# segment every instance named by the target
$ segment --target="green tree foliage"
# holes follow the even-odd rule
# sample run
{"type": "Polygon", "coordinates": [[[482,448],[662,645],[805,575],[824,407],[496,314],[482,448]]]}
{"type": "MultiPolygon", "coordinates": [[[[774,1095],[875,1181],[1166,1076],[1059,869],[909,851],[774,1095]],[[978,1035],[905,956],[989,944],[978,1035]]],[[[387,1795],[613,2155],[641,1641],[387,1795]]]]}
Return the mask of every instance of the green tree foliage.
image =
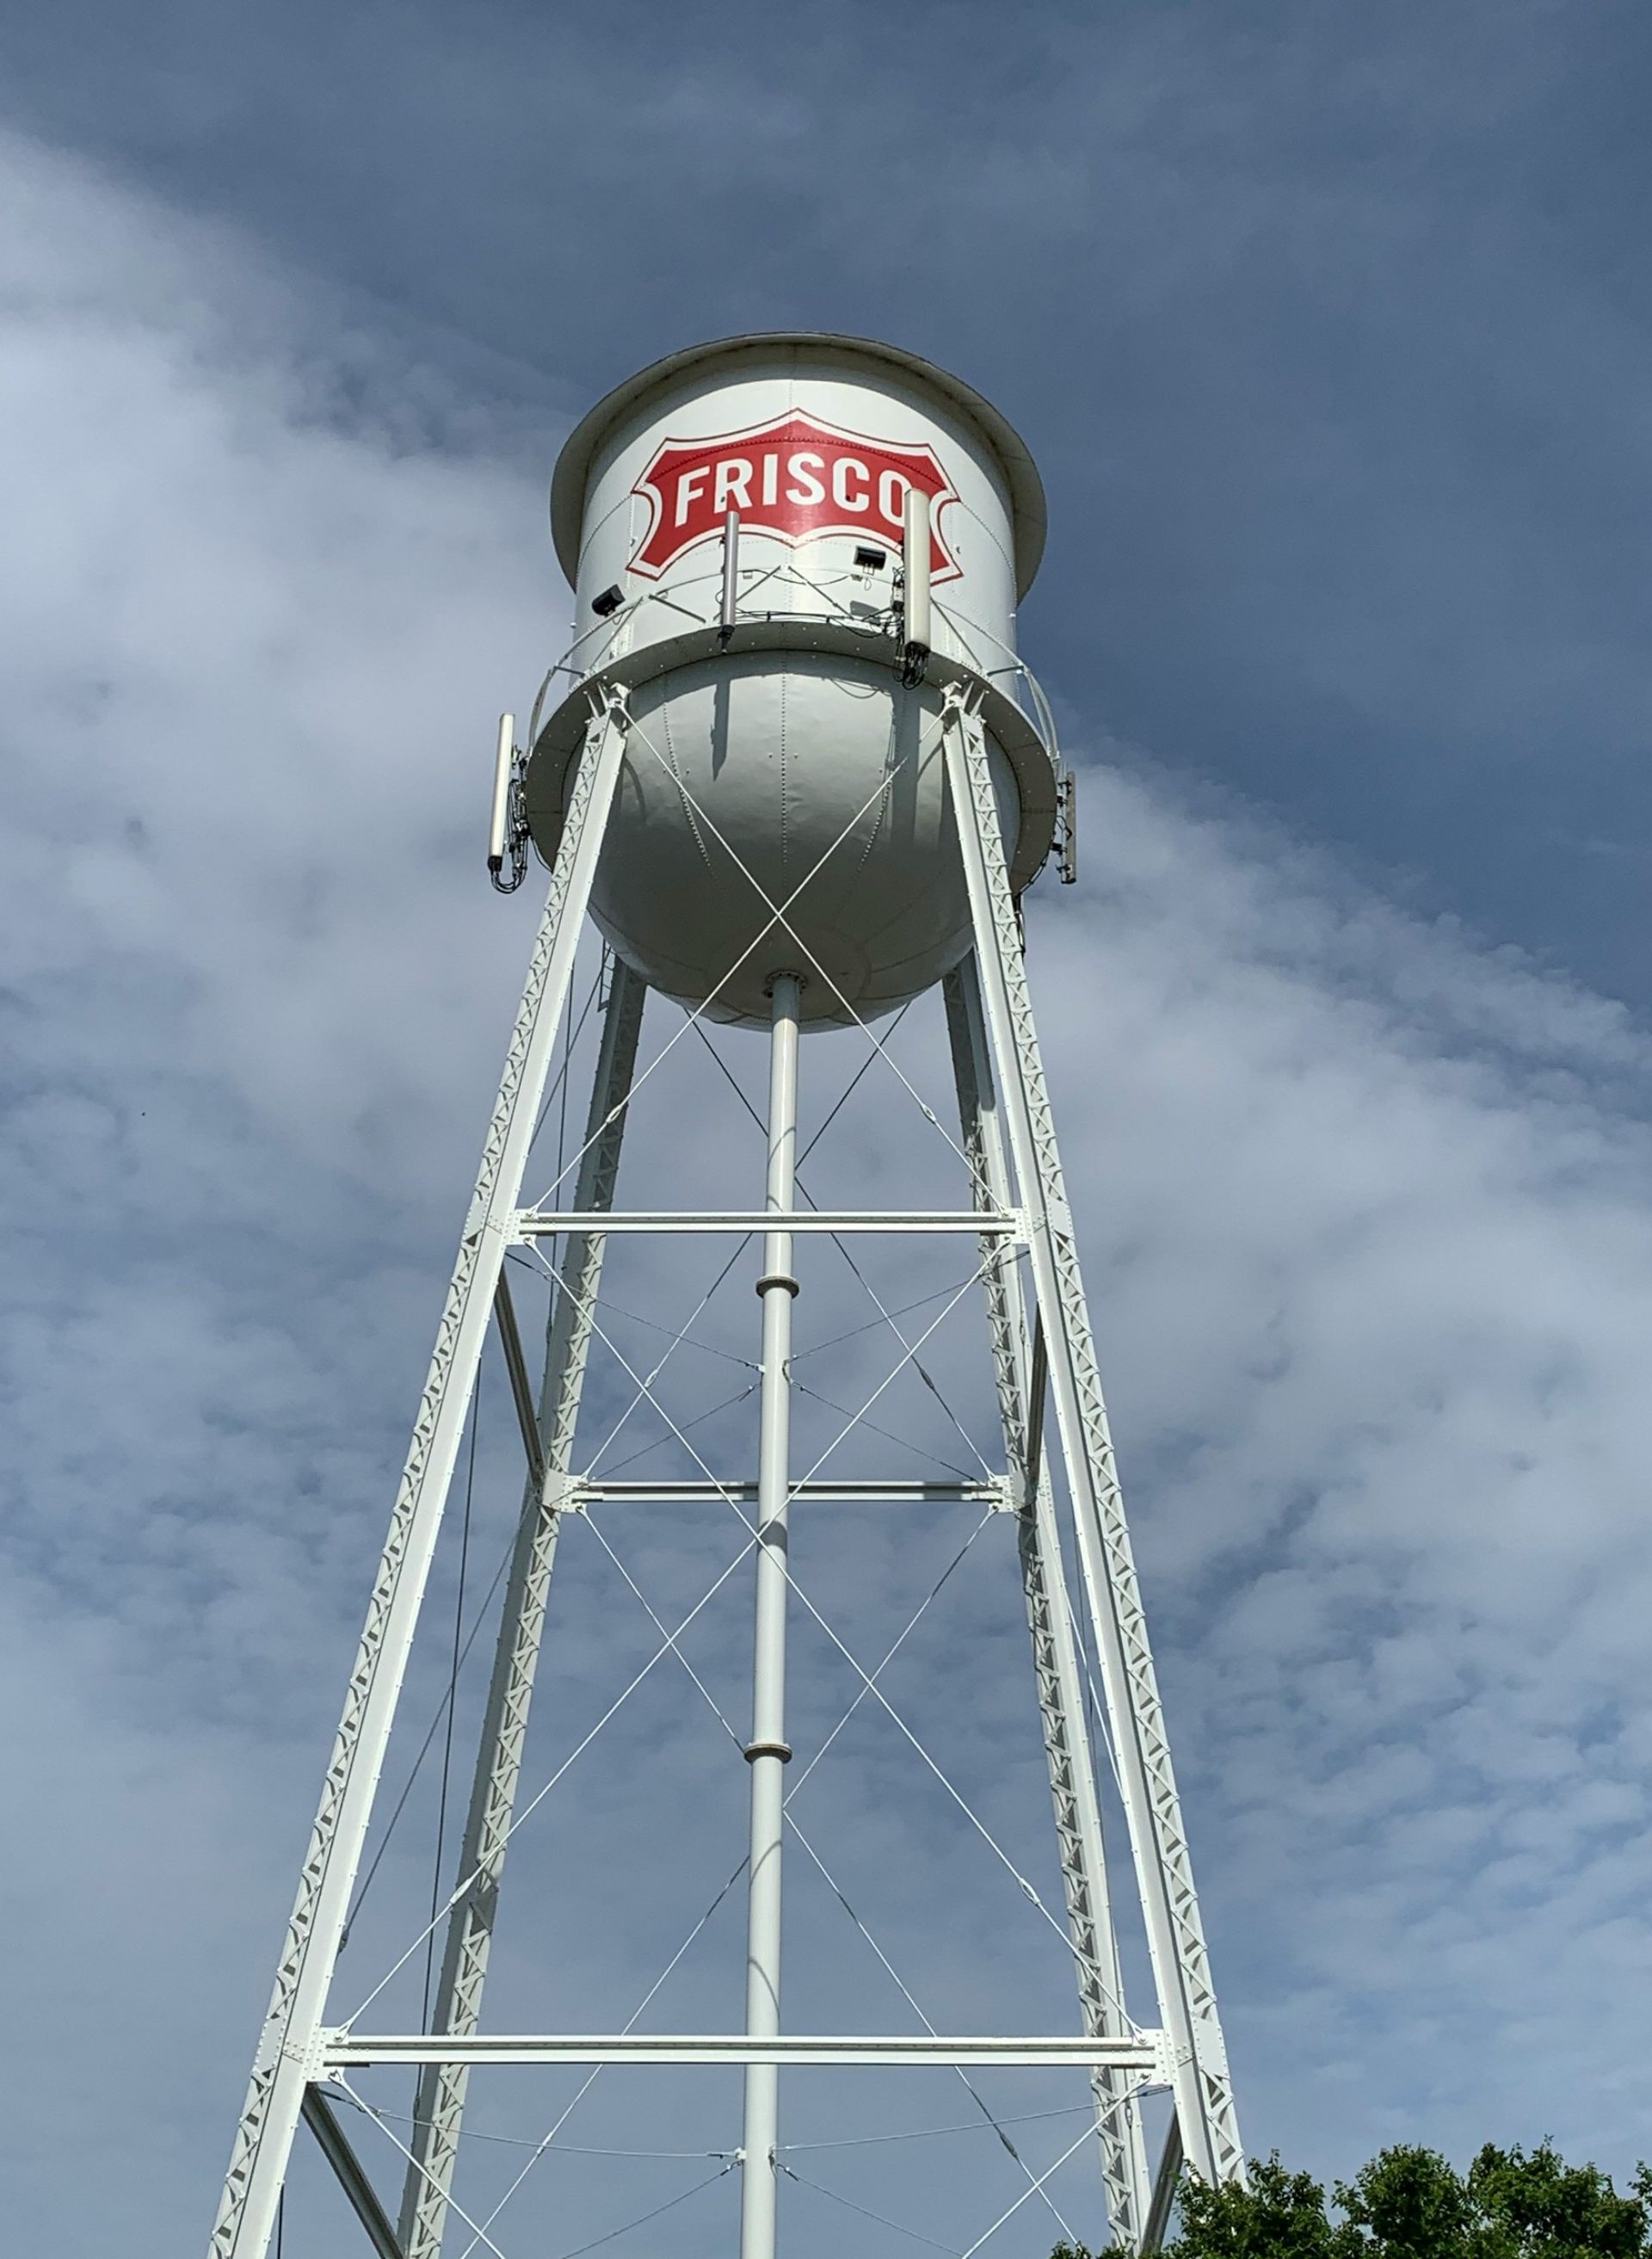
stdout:
{"type": "MultiPolygon", "coordinates": [[[[1484,2147],[1464,2174],[1437,2152],[1409,2145],[1385,2149],[1349,2184],[1336,2183],[1330,2197],[1309,2174],[1288,2172],[1276,2156],[1252,2166],[1249,2188],[1213,2188],[1189,2178],[1179,2191],[1179,2235],[1165,2246],[1165,2259],[1652,2259],[1652,2170],[1641,2166],[1626,2196],[1593,2164],[1569,2168],[1547,2141],[1533,2151],[1484,2147]]],[[[1051,2259],[1129,2259],[1116,2248],[1097,2254],[1063,2243],[1051,2259]]]]}

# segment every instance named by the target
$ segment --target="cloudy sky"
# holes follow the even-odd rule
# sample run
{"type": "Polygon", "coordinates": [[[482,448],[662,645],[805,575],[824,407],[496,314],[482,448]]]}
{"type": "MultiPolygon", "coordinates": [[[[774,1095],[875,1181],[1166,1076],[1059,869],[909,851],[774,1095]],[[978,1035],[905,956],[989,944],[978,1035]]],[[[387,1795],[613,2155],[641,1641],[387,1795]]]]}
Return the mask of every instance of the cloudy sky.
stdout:
{"type": "MultiPolygon", "coordinates": [[[[475,835],[494,714],[523,702],[560,644],[566,602],[549,553],[543,487],[570,421],[611,381],[678,344],[751,325],[884,334],[954,367],[1005,409],[1045,471],[1053,537],[1022,613],[1082,776],[1086,880],[1031,920],[1038,997],[1250,2148],[1345,2172],[1379,2143],[1549,2134],[1620,2171],[1648,2147],[1637,2077],[1648,1961],[1646,1359],[1652,1304],[1652,1036],[1645,908],[1647,157],[1651,30],[1628,5],[15,10],[0,24],[6,1446],[0,1648],[10,2042],[0,2059],[8,2223],[20,2248],[140,2259],[202,2244],[528,945],[527,899],[502,907],[481,882],[475,835]]],[[[734,1870],[744,1773],[710,1704],[739,1722],[748,1597],[737,1568],[676,1667],[656,1671],[522,1840],[501,2021],[623,2022],[734,1870]]],[[[1057,1903],[1011,1564],[1000,1528],[856,1523],[800,1539],[800,1578],[855,1653],[879,1653],[967,1544],[889,1681],[1047,1905],[1057,1903]]],[[[1060,1952],[1016,1883],[867,1705],[799,1799],[811,1843],[939,2024],[1067,2014],[1060,1952]]],[[[726,2249],[732,2096],[602,2089],[568,2140],[690,2154],[628,2161],[568,2152],[536,2169],[496,2230],[502,2249],[559,2255],[681,2195],[615,2251],[726,2249]]],[[[738,1532],[642,1516],[570,1534],[530,1780],[543,1783],[652,1651],[651,1605],[684,1610],[738,1555],[738,1532]]],[[[838,2198],[963,2250],[1027,2184],[975,2136],[793,2155],[794,2256],[918,2248],[838,2198]]],[[[666,1063],[630,1180],[669,1158],[688,1178],[755,1168],[738,1101],[693,1037],[666,1063]]],[[[824,1881],[796,1853],[794,2018],[909,2015],[824,1881]]],[[[439,1730],[346,1955],[343,2008],[369,1992],[429,1917],[439,1730]]],[[[869,1076],[819,1151],[822,1197],[946,1162],[893,1085],[869,1076]]],[[[817,1449],[888,1365],[853,1282],[822,1274],[808,1317],[817,1449]]],[[[894,1437],[946,1458],[991,1427],[967,1326],[936,1335],[930,1364],[966,1432],[909,1378],[887,1400],[894,1437]]],[[[596,1438],[623,1408],[624,1378],[707,1281],[616,1265],[596,1438]]],[[[659,1384],[678,1420],[749,1388],[756,1312],[741,1279],[659,1384]]],[[[960,2092],[915,2076],[868,2107],[801,2081],[788,2137],[846,2141],[887,2125],[941,2127],[971,2114],[960,2092]]],[[[515,1501],[495,1374],[484,1396],[461,1636],[481,1616],[515,1501]]],[[[485,2212],[568,2090],[478,2085],[485,2212]]],[[[661,2020],[731,2017],[737,1891],[660,1996],[661,2020]]],[[[459,1530],[440,1564],[394,1791],[440,1700],[459,1594],[459,1530]]],[[[798,1638],[800,1749],[848,1707],[854,1683],[813,1630],[798,1638]]],[[[307,2157],[288,2249],[317,2259],[360,2247],[307,2157]]],[[[811,1045],[815,1119],[860,1064],[852,1037],[811,1045]]],[[[1064,2217],[1093,2237],[1094,2179],[1082,2155],[1050,2184],[1064,2217]]],[[[1056,2224],[1031,2201],[987,2251],[1047,2252],[1056,2224]]],[[[901,1032],[938,1102],[945,1071],[933,1014],[901,1032]]],[[[1059,2081],[992,2089],[1002,2114],[1065,2107],[1059,2081]]],[[[1035,2171],[1071,2139],[1071,2116],[1017,2134],[1035,2171]]],[[[887,1266],[873,1282],[913,1301],[957,1283],[887,1266]]],[[[719,1048],[737,1080],[760,1079],[759,1046],[719,1048]]],[[[725,1464],[751,1407],[709,1423],[725,1464]]]]}

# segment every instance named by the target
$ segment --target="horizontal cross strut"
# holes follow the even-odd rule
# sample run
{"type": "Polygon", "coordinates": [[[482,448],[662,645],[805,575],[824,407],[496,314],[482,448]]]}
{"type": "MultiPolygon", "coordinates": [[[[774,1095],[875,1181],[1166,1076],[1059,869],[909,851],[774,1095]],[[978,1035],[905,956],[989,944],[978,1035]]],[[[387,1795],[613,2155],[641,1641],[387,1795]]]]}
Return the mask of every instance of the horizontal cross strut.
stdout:
{"type": "MultiPolygon", "coordinates": [[[[851,1503],[880,1502],[935,1505],[969,1504],[1010,1511],[1014,1505],[1008,1479],[1000,1477],[977,1480],[805,1480],[791,1485],[788,1495],[793,1501],[851,1503]]],[[[749,1479],[715,1480],[613,1481],[569,1479],[559,1500],[566,1508],[599,1503],[755,1502],[758,1483],[749,1479]]]]}
{"type": "Polygon", "coordinates": [[[758,1234],[773,1231],[797,1234],[931,1234],[1026,1237],[1025,1217],[1018,1211],[827,1211],[719,1210],[716,1211],[548,1211],[524,1208],[515,1217],[514,1235],[523,1240],[566,1233],[617,1233],[758,1234]]]}
{"type": "Polygon", "coordinates": [[[779,2035],[755,2039],[744,2035],[501,2035],[481,2034],[361,2035],[339,2029],[323,2035],[318,2073],[393,2063],[445,2062],[504,2064],[631,2064],[660,2065],[765,2064],[929,2066],[972,2063],[1008,2067],[1095,2066],[1141,2072],[1150,2083],[1168,2083],[1170,2071],[1164,2035],[1151,2030],[1124,2036],[960,2037],[950,2035],[886,2036],[779,2035]]]}

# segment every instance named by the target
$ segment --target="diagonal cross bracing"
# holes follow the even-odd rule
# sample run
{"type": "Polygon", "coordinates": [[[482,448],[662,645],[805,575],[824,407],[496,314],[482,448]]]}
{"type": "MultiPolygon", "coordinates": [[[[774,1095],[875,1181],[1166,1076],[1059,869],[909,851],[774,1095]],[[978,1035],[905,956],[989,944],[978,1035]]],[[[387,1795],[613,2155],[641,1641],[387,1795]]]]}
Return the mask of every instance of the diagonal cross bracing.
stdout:
{"type": "MultiPolygon", "coordinates": [[[[879,1320],[894,1333],[903,1350],[910,1351],[910,1346],[896,1322],[896,1315],[889,1311],[849,1251],[841,1235],[833,1235],[833,1244],[879,1313],[879,1320]]],[[[986,1464],[973,1441],[925,1367],[914,1358],[912,1366],[938,1402],[947,1418],[986,1472],[986,1464]]],[[[746,1110],[761,1127],[760,1119],[747,1095],[702,1028],[698,1030],[703,1044],[746,1110]]],[[[812,1151],[878,1055],[869,1054],[825,1118],[799,1161],[812,1151]]],[[[816,1209],[818,1206],[798,1176],[796,1189],[816,1209]]],[[[896,1016],[895,1028],[905,1016],[909,1004],[896,1016]]]]}
{"type": "MultiPolygon", "coordinates": [[[[515,1814],[505,1832],[506,1840],[516,1834],[559,1785],[609,1722],[716,1597],[753,1550],[750,1537],[679,1621],[673,1634],[652,1653],[521,1810],[515,1814]]],[[[345,2021],[352,2026],[383,1992],[452,1910],[460,1904],[478,1877],[473,1872],[464,1874],[434,1918],[422,1928],[345,2021]]]]}
{"type": "MultiPolygon", "coordinates": [[[[1024,1876],[921,1739],[868,1673],[787,1567],[787,1586],[913,1749],[944,1791],[1008,1872],[1027,1900],[1071,1949],[1069,1935],[1049,1911],[1033,1884],[1024,1876]]],[[[724,1486],[717,1484],[709,1468],[663,1407],[651,1397],[650,1401],[686,1452],[695,1462],[749,1533],[755,1535],[752,1522],[724,1486]]],[[[597,1336],[636,1381],[635,1372],[600,1328],[593,1322],[597,1336]]]]}
{"type": "MultiPolygon", "coordinates": [[[[906,756],[895,770],[887,773],[779,908],[773,904],[715,826],[709,827],[773,913],[767,925],[751,941],[706,997],[699,1001],[638,1078],[633,1088],[638,1090],[649,1081],[680,1041],[694,1028],[697,1027],[726,987],[777,925],[786,931],[785,914],[796,901],[850,837],[864,815],[884,795],[892,779],[912,756],[906,756]]],[[[962,1160],[964,1157],[951,1137],[897,1065],[894,1071],[926,1119],[932,1122],[962,1160]]],[[[548,1190],[553,1193],[583,1160],[583,1147],[567,1160],[548,1190]]],[[[871,1042],[874,1054],[888,1058],[886,1045],[857,1014],[854,1020],[871,1042]]],[[[669,773],[670,766],[642,730],[628,722],[628,725],[644,741],[655,759],[669,773]]],[[[616,704],[623,710],[623,702],[615,693],[616,704]]]]}

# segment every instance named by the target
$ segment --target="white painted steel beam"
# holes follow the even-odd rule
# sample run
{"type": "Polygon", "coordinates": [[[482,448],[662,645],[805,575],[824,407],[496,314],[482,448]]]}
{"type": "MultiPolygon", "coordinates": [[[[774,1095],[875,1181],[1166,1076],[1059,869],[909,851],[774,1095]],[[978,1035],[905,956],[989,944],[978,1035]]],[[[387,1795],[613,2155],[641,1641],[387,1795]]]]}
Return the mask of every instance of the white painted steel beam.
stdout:
{"type": "Polygon", "coordinates": [[[1184,2160],[1178,2121],[1173,2111],[1164,2140],[1141,2244],[1141,2251],[1147,2255],[1161,2249],[1172,2222],[1184,2160]]]}
{"type": "Polygon", "coordinates": [[[1245,2166],[1221,2029],[1079,1268],[1076,1238],[1031,1011],[1017,907],[1008,883],[986,739],[974,697],[948,690],[943,736],[949,785],[969,895],[985,1011],[1019,1191],[1029,1209],[1030,1258],[1082,1572],[1125,1806],[1160,2013],[1174,2047],[1176,2112],[1189,2168],[1211,2184],[1244,2180],[1245,2166]]]}
{"type": "MultiPolygon", "coordinates": [[[[1009,1509],[1008,1486],[1001,1477],[973,1481],[879,1480],[805,1480],[788,1486],[793,1503],[906,1503],[932,1505],[970,1504],[1009,1509]]],[[[574,1479],[567,1486],[563,1502],[575,1507],[598,1503],[640,1503],[755,1502],[759,1486],[755,1480],[613,1481],[574,1479]]]]}
{"type": "Polygon", "coordinates": [[[324,2092],[313,2083],[305,2089],[302,2107],[304,2121],[309,2125],[380,2259],[405,2259],[403,2248],[388,2214],[324,2092]]]}
{"type": "MultiPolygon", "coordinates": [[[[566,1495],[559,1489],[571,1463],[605,1249],[603,1235],[588,1230],[567,1240],[548,1318],[543,1371],[537,1403],[529,1385],[504,1271],[501,1271],[498,1314],[530,1468],[509,1571],[459,1856],[459,1875],[474,1879],[447,1920],[431,2025],[438,2031],[474,2031],[480,2020],[499,1892],[511,1830],[566,1495]]],[[[612,1201],[647,989],[640,977],[616,960],[604,1012],[574,1196],[582,1213],[599,1214],[612,1201]]],[[[408,2259],[439,2259],[466,2099],[467,2068],[451,2063],[427,2066],[418,2084],[398,2228],[408,2259]]]]}
{"type": "Polygon", "coordinates": [[[957,2036],[953,2035],[883,2036],[613,2034],[573,2035],[360,2035],[338,2031],[326,2036],[320,2050],[320,2077],[331,2070],[402,2063],[672,2066],[764,2065],[928,2067],[961,2065],[1017,2068],[1104,2064],[1138,2074],[1150,2084],[1165,2084],[1170,2073],[1162,2036],[1150,2031],[1123,2039],[1063,2035],[1048,2037],[957,2036]]]}
{"type": "MultiPolygon", "coordinates": [[[[1022,1280],[1002,1243],[984,1243],[983,1281],[1007,1459],[1019,1486],[1018,1550],[1081,2013],[1086,2032],[1120,2037],[1129,2030],[1084,1691],[1047,1458],[1042,1450],[1043,1399],[1047,1388],[1047,1358],[1029,1343],[1022,1280]]],[[[945,980],[944,996],[965,1149],[982,1207],[1008,1207],[1013,1194],[975,962],[972,957],[945,980]]],[[[1127,2251],[1137,2249],[1148,2206],[1148,2177],[1139,2108],[1127,2075],[1099,2065],[1092,2072],[1104,2189],[1114,2241],[1127,2251]]]]}
{"type": "MultiPolygon", "coordinates": [[[[603,1232],[758,1235],[777,1228],[792,1234],[952,1234],[963,1236],[999,1235],[1025,1237],[1024,1218],[1018,1213],[997,1215],[971,1211],[789,1211],[777,1217],[765,1210],[729,1211],[616,1211],[602,1217],[603,1232]]],[[[529,1209],[519,1212],[514,1225],[516,1236],[526,1241],[549,1235],[589,1230],[592,1216],[582,1211],[551,1212],[529,1209]]]]}

